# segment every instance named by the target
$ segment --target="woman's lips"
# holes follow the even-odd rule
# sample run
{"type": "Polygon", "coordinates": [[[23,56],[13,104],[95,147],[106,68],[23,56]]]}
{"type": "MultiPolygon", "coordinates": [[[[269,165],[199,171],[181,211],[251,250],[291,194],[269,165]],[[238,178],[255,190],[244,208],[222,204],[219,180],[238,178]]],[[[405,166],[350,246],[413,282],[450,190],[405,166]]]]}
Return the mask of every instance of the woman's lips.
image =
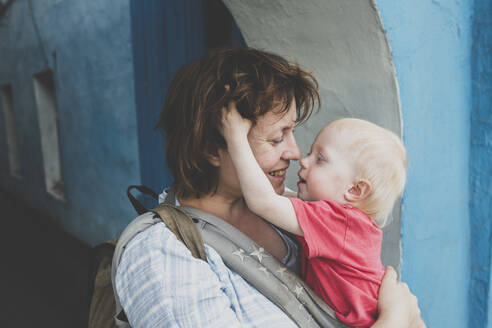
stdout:
{"type": "Polygon", "coordinates": [[[286,172],[287,168],[283,169],[282,169],[274,171],[269,172],[268,174],[271,178],[272,179],[279,182],[283,182],[285,180],[286,176],[286,172]]]}

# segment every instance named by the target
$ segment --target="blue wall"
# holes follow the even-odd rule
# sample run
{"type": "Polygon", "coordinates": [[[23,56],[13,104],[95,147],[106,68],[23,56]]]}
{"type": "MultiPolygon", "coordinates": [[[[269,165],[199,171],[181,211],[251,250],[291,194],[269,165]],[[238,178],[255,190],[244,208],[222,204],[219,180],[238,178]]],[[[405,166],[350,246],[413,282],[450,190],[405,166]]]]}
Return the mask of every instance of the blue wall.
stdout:
{"type": "MultiPolygon", "coordinates": [[[[131,0],[132,29],[134,58],[137,114],[139,136],[141,173],[143,184],[155,190],[160,192],[162,188],[171,184],[172,178],[167,170],[165,161],[163,136],[154,129],[163,106],[168,85],[179,67],[192,60],[205,54],[206,50],[204,25],[204,5],[202,0],[131,0]]],[[[153,206],[155,202],[146,200],[145,205],[149,208],[153,206]]]]}
{"type": "MultiPolygon", "coordinates": [[[[245,45],[244,41],[240,32],[232,17],[225,6],[220,1],[186,0],[131,0],[131,8],[136,96],[140,157],[140,167],[143,184],[159,192],[166,186],[170,186],[172,182],[172,177],[167,169],[163,150],[164,146],[164,137],[154,129],[163,106],[168,85],[179,67],[188,62],[204,55],[211,48],[227,44],[238,45],[245,45]]],[[[144,199],[144,203],[148,209],[155,205],[153,199],[144,199]]]]}
{"type": "Polygon", "coordinates": [[[467,0],[451,1],[427,0],[378,0],[377,4],[382,16],[392,50],[400,91],[404,128],[404,140],[409,156],[408,181],[402,207],[402,279],[407,282],[418,297],[424,319],[429,327],[465,327],[468,323],[468,293],[470,266],[469,188],[470,114],[472,101],[471,84],[472,2],[467,0]]]}
{"type": "Polygon", "coordinates": [[[492,63],[491,59],[492,47],[492,3],[488,0],[475,0],[473,34],[472,62],[473,102],[471,121],[472,126],[471,137],[470,172],[470,188],[471,192],[470,211],[471,233],[473,242],[470,253],[471,261],[471,274],[469,306],[474,311],[470,318],[469,327],[491,327],[492,303],[490,299],[492,295],[490,291],[491,236],[492,230],[492,118],[492,63]]]}
{"type": "MultiPolygon", "coordinates": [[[[0,85],[12,85],[15,116],[21,159],[23,179],[19,180],[9,176],[5,125],[0,114],[0,187],[22,198],[32,207],[51,217],[68,231],[83,241],[94,244],[116,236],[135,215],[125,194],[127,185],[144,184],[158,191],[171,184],[172,178],[166,168],[163,152],[163,137],[154,128],[163,105],[168,84],[179,66],[206,53],[209,47],[227,44],[244,44],[241,34],[225,6],[218,0],[103,0],[97,1],[61,0],[15,0],[1,21],[0,30],[0,85]],[[66,203],[56,200],[46,192],[36,104],[35,104],[32,75],[46,70],[52,69],[56,87],[62,168],[67,197],[66,203]]],[[[144,199],[146,207],[154,206],[154,200],[144,199]]]]}
{"type": "Polygon", "coordinates": [[[117,235],[134,214],[124,193],[127,184],[140,182],[140,174],[134,88],[134,78],[129,0],[100,0],[96,1],[60,0],[32,1],[32,16],[27,0],[15,0],[0,25],[0,85],[8,84],[12,85],[23,178],[19,180],[9,176],[4,121],[0,122],[0,187],[19,196],[31,206],[41,211],[80,239],[93,244],[117,235]],[[34,96],[32,75],[52,68],[56,86],[61,159],[67,197],[66,203],[56,200],[45,192],[44,174],[36,106],[34,96]],[[33,18],[39,30],[39,40],[34,27],[33,18]]]}

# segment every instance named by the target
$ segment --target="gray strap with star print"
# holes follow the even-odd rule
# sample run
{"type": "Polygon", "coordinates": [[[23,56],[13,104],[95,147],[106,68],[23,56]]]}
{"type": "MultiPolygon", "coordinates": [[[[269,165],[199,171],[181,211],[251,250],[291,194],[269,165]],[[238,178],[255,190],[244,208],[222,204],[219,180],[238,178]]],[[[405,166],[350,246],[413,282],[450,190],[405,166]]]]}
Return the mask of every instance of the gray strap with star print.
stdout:
{"type": "Polygon", "coordinates": [[[243,233],[228,223],[210,214],[191,207],[180,206],[197,222],[197,226],[202,236],[204,243],[214,248],[219,254],[227,266],[240,275],[249,283],[284,311],[298,326],[305,327],[344,328],[348,326],[340,322],[336,317],[333,310],[310,289],[296,274],[292,272],[283,264],[243,233]]]}

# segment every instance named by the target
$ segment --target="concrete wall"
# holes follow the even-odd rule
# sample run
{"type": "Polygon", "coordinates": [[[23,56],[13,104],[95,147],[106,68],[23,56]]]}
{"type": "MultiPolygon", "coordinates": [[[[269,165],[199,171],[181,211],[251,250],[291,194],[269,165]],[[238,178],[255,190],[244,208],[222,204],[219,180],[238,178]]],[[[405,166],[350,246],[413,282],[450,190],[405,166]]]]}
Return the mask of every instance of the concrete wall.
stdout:
{"type": "Polygon", "coordinates": [[[404,139],[409,158],[408,181],[402,207],[402,276],[419,298],[422,313],[428,327],[467,327],[468,314],[474,315],[475,309],[468,307],[468,289],[470,265],[470,237],[468,203],[470,194],[468,186],[470,143],[471,73],[471,51],[472,35],[471,30],[472,2],[466,0],[452,1],[424,0],[412,1],[377,0],[377,1],[392,49],[400,90],[404,127],[404,139]]]}
{"type": "Polygon", "coordinates": [[[492,294],[490,290],[491,261],[492,205],[492,68],[491,54],[492,50],[492,20],[490,16],[492,9],[492,2],[484,0],[475,0],[474,5],[473,34],[472,61],[472,88],[473,104],[471,114],[471,121],[472,127],[471,136],[470,173],[470,216],[471,238],[473,242],[470,253],[471,261],[471,275],[469,301],[469,307],[474,313],[470,316],[469,327],[492,327],[492,294]]]}
{"type": "Polygon", "coordinates": [[[12,88],[13,103],[20,156],[21,180],[9,175],[5,127],[2,114],[0,125],[0,187],[21,197],[31,206],[56,219],[58,224],[80,239],[93,244],[117,235],[134,214],[125,195],[126,185],[140,182],[134,86],[134,78],[129,1],[113,0],[88,1],[70,0],[49,0],[37,1],[15,0],[1,20],[0,31],[0,85],[10,84],[12,88]],[[33,87],[33,75],[48,69],[52,69],[56,88],[59,136],[62,171],[67,201],[63,202],[46,193],[39,123],[33,87]]]}

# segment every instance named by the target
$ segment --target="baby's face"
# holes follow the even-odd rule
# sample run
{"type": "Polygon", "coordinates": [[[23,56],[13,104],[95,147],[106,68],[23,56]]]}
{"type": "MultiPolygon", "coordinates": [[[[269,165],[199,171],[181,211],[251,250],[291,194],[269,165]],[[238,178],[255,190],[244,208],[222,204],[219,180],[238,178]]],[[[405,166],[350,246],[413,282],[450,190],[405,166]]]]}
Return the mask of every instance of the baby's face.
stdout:
{"type": "Polygon", "coordinates": [[[350,142],[346,139],[350,137],[343,133],[339,133],[337,129],[329,125],[320,131],[311,147],[310,153],[300,161],[301,168],[299,172],[298,193],[298,197],[304,200],[310,201],[321,200],[328,200],[342,203],[346,202],[344,196],[345,192],[349,190],[356,181],[357,175],[356,162],[350,152],[346,150],[350,142]]]}

